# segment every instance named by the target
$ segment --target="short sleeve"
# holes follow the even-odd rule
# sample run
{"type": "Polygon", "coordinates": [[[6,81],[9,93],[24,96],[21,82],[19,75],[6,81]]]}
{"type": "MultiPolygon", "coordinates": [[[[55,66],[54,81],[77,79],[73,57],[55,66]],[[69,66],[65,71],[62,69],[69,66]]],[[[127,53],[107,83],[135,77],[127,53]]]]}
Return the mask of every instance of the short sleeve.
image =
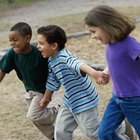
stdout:
{"type": "Polygon", "coordinates": [[[81,72],[80,68],[81,66],[81,65],[85,64],[79,60],[75,57],[69,56],[71,57],[67,57],[66,62],[67,66],[76,74],[82,75],[85,73],[81,72]]]}
{"type": "Polygon", "coordinates": [[[137,42],[134,38],[130,38],[127,44],[126,43],[128,53],[130,57],[134,60],[138,59],[137,58],[140,54],[140,43],[137,42]]]}
{"type": "Polygon", "coordinates": [[[2,58],[0,62],[0,69],[6,73],[8,73],[12,70],[14,69],[14,53],[12,49],[10,49],[2,58]]]}
{"type": "Polygon", "coordinates": [[[47,81],[46,86],[46,88],[52,91],[56,91],[60,88],[61,84],[60,81],[58,81],[55,75],[54,73],[53,75],[53,70],[52,72],[51,68],[49,68],[49,72],[47,81]]]}

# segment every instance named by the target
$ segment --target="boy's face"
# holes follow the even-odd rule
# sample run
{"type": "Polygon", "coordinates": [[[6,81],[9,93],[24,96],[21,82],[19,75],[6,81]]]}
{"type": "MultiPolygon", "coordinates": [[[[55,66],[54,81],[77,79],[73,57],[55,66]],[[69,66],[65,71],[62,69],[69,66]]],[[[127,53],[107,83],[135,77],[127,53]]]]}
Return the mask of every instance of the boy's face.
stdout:
{"type": "Polygon", "coordinates": [[[50,57],[51,56],[53,58],[55,58],[57,51],[57,44],[55,43],[50,44],[47,42],[45,37],[43,36],[45,35],[38,34],[37,36],[38,44],[37,48],[38,46],[38,48],[41,52],[43,57],[46,58],[50,57]]]}
{"type": "Polygon", "coordinates": [[[110,41],[110,37],[109,36],[105,31],[98,27],[93,27],[87,26],[88,30],[92,33],[92,38],[100,41],[104,44],[108,44],[110,41]]]}
{"type": "Polygon", "coordinates": [[[9,36],[10,45],[12,46],[16,54],[17,53],[26,53],[30,50],[29,45],[30,41],[30,37],[28,36],[24,36],[26,37],[21,36],[19,32],[17,31],[10,31],[9,36]]]}

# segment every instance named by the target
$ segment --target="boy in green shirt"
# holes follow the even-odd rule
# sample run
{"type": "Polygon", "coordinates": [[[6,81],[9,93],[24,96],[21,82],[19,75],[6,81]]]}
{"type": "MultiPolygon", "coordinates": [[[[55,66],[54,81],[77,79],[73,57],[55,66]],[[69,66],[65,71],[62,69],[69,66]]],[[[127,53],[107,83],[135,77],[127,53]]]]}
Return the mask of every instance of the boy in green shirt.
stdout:
{"type": "Polygon", "coordinates": [[[10,43],[12,47],[3,57],[0,62],[0,82],[2,81],[6,74],[7,74],[13,70],[15,70],[18,77],[23,83],[25,87],[26,90],[25,99],[28,106],[27,118],[29,118],[47,138],[52,139],[53,139],[54,128],[53,124],[57,114],[57,110],[55,107],[49,108],[42,108],[39,106],[39,102],[43,96],[45,92],[45,84],[47,79],[48,73],[48,60],[42,57],[41,53],[40,52],[36,47],[36,46],[31,45],[30,42],[32,36],[32,32],[31,28],[28,24],[23,22],[20,22],[16,24],[10,29],[9,37],[10,43]]]}

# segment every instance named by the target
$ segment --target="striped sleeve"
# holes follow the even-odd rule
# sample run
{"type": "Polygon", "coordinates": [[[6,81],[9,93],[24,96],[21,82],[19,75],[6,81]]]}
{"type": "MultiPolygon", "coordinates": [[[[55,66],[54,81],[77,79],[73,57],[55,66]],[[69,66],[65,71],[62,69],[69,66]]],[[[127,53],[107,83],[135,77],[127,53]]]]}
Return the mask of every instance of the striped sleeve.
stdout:
{"type": "Polygon", "coordinates": [[[60,88],[61,84],[57,79],[52,70],[50,69],[52,68],[49,68],[49,72],[47,81],[46,86],[46,88],[52,91],[56,91],[60,88]]]}
{"type": "Polygon", "coordinates": [[[80,61],[75,57],[70,57],[72,56],[68,57],[67,58],[66,62],[68,67],[75,73],[79,75],[83,75],[83,71],[82,73],[80,69],[81,65],[85,64],[84,63],[80,61]]]}

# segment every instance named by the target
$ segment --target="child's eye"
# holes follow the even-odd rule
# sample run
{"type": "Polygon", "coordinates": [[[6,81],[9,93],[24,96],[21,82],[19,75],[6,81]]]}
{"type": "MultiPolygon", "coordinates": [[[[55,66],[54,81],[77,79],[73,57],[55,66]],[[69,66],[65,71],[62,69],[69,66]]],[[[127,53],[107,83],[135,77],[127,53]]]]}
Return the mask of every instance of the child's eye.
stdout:
{"type": "Polygon", "coordinates": [[[16,38],[12,38],[8,40],[11,42],[14,41],[12,42],[17,42],[19,40],[16,38]]]}
{"type": "Polygon", "coordinates": [[[38,44],[43,45],[43,43],[41,42],[38,44]]]}
{"type": "Polygon", "coordinates": [[[8,40],[11,42],[17,42],[19,40],[8,40]]]}
{"type": "Polygon", "coordinates": [[[39,45],[43,45],[43,43],[39,41],[38,42],[39,45]]]}
{"type": "Polygon", "coordinates": [[[88,30],[92,33],[94,33],[96,32],[92,30],[88,30]]]}

